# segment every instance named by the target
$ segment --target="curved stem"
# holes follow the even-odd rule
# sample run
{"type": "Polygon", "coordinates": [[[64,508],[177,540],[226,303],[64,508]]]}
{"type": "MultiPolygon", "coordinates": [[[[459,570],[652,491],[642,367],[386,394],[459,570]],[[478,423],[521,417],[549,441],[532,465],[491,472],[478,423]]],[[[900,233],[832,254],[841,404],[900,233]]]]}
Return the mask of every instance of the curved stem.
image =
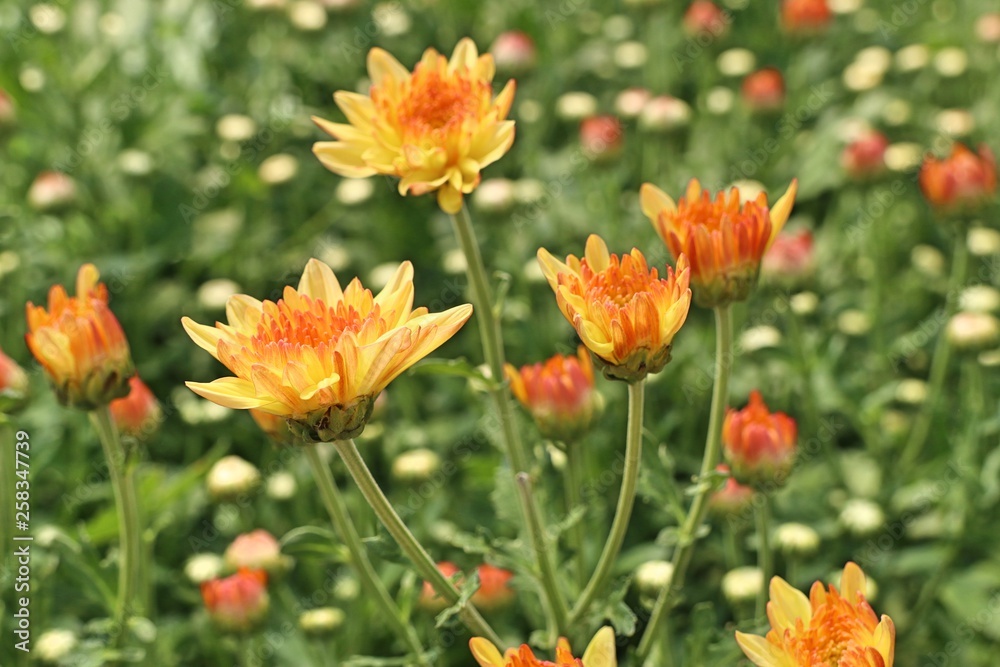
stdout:
{"type": "Polygon", "coordinates": [[[307,445],[304,449],[326,509],[340,538],[348,549],[351,562],[368,594],[374,599],[382,614],[384,620],[406,645],[409,650],[423,667],[430,665],[424,656],[424,650],[413,628],[403,622],[400,610],[382,583],[368,558],[360,537],[351,519],[345,502],[338,489],[328,466],[323,463],[315,446],[307,445]]]}
{"type": "Polygon", "coordinates": [[[509,391],[503,386],[505,357],[500,319],[495,309],[486,270],[468,211],[464,206],[459,212],[451,216],[456,235],[466,260],[471,297],[479,327],[485,360],[498,387],[490,392],[498,412],[503,429],[506,452],[515,473],[529,470],[529,459],[514,423],[509,391]]]}
{"type": "MultiPolygon", "coordinates": [[[[383,525],[392,536],[423,578],[431,584],[437,593],[452,606],[460,600],[460,594],[450,580],[439,570],[434,562],[403,522],[384,494],[365,463],[352,440],[334,442],[338,452],[355,482],[383,525]]],[[[469,630],[478,636],[484,637],[497,645],[503,644],[496,633],[482,617],[471,602],[467,602],[459,613],[460,618],[469,630]]]]}
{"type": "MultiPolygon", "coordinates": [[[[584,449],[576,442],[571,442],[564,445],[567,459],[564,472],[565,476],[564,482],[567,515],[571,514],[576,508],[582,504],[582,489],[585,472],[584,457],[584,449]]],[[[571,529],[571,539],[576,558],[576,573],[581,591],[587,582],[585,545],[586,539],[582,516],[571,529]]]]}
{"type": "Polygon", "coordinates": [[[544,593],[543,597],[550,617],[550,624],[557,635],[563,635],[566,630],[566,619],[568,611],[565,602],[559,589],[554,566],[548,551],[548,538],[545,532],[537,506],[533,499],[530,475],[521,471],[516,477],[518,492],[528,520],[529,534],[532,548],[538,556],[539,574],[544,593]]]}
{"type": "Polygon", "coordinates": [[[957,310],[959,293],[967,271],[968,257],[968,250],[965,238],[960,235],[955,241],[954,255],[943,320],[933,354],[929,376],[927,397],[900,458],[900,466],[905,471],[919,459],[929,434],[940,398],[951,354],[951,347],[946,331],[947,323],[957,310]]]}
{"type": "Polygon", "coordinates": [[[660,628],[672,605],[674,595],[682,588],[687,569],[692,559],[697,536],[707,513],[708,501],[712,488],[709,478],[719,461],[721,449],[721,433],[728,392],[729,378],[734,360],[733,351],[733,330],[730,305],[715,308],[716,332],[716,347],[714,383],[705,451],[698,481],[698,490],[681,531],[672,561],[674,568],[671,580],[658,597],[637,651],[639,662],[646,659],[660,633],[660,628]]]}
{"type": "Polygon", "coordinates": [[[140,530],[139,514],[133,476],[130,469],[128,455],[122,446],[118,431],[111,417],[109,408],[105,405],[90,412],[89,416],[101,442],[106,460],[115,501],[119,535],[119,574],[115,614],[120,626],[120,636],[124,635],[126,622],[129,617],[142,614],[138,592],[140,578],[139,569],[141,563],[140,530]]]}
{"type": "Polygon", "coordinates": [[[629,523],[636,495],[642,448],[642,431],[645,379],[628,385],[629,406],[626,439],[625,464],[617,508],[610,532],[596,569],[571,614],[569,624],[574,625],[584,616],[606,582],[622,546],[629,523]]]}
{"type": "Polygon", "coordinates": [[[758,566],[762,573],[763,585],[757,596],[755,619],[759,622],[766,617],[766,606],[768,599],[768,591],[769,583],[773,575],[773,557],[772,546],[770,542],[770,497],[765,493],[757,492],[760,500],[755,512],[756,516],[756,528],[758,544],[758,566]]]}

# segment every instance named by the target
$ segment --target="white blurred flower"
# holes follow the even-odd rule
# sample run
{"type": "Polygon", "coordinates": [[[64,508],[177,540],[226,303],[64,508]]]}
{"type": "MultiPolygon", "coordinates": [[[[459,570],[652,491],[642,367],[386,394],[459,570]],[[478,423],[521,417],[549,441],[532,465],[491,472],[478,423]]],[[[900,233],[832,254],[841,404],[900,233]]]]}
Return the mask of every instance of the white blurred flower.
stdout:
{"type": "Polygon", "coordinates": [[[756,67],[756,58],[752,51],[744,48],[732,48],[721,53],[718,57],[717,62],[717,66],[719,70],[723,75],[733,77],[740,77],[750,73],[756,67]]]}
{"type": "Polygon", "coordinates": [[[949,137],[962,137],[970,134],[975,128],[975,121],[971,113],[964,109],[947,109],[939,112],[935,119],[935,124],[939,132],[949,137]]]}
{"type": "Polygon", "coordinates": [[[621,91],[617,96],[615,102],[615,110],[618,115],[623,118],[634,118],[639,116],[643,111],[647,103],[652,97],[652,93],[648,90],[644,88],[633,87],[621,91]]]}
{"type": "Polygon", "coordinates": [[[896,387],[895,394],[896,400],[902,403],[910,405],[920,405],[926,400],[927,392],[927,385],[925,381],[915,378],[906,378],[899,381],[896,387]]]}
{"type": "Polygon", "coordinates": [[[930,50],[925,44],[913,44],[902,48],[895,55],[895,63],[898,70],[905,72],[909,72],[924,68],[930,61],[930,50]]]}
{"type": "Polygon", "coordinates": [[[506,178],[490,178],[482,181],[472,195],[472,203],[475,208],[482,211],[492,213],[500,213],[510,210],[514,203],[514,183],[506,178]]]}
{"type": "Polygon", "coordinates": [[[947,47],[938,52],[934,58],[934,67],[942,76],[951,77],[957,77],[964,73],[968,65],[968,55],[964,50],[958,47],[947,47]]]}
{"type": "Polygon", "coordinates": [[[346,619],[346,615],[342,610],[332,607],[324,607],[310,610],[303,612],[299,618],[299,626],[307,635],[320,636],[334,632],[341,627],[346,619]]]}
{"type": "Polygon", "coordinates": [[[990,313],[1000,310],[1000,291],[989,285],[973,285],[962,291],[959,296],[959,308],[964,311],[969,311],[983,313],[990,313]]]}
{"type": "Polygon", "coordinates": [[[335,190],[335,195],[339,202],[347,206],[352,206],[360,204],[368,200],[373,195],[375,185],[371,179],[349,178],[345,178],[338,185],[335,190]]]}
{"type": "Polygon", "coordinates": [[[794,295],[790,298],[789,303],[791,310],[798,315],[808,315],[814,313],[817,309],[819,305],[819,298],[814,292],[802,292],[794,295]]]}
{"type": "Polygon", "coordinates": [[[44,662],[57,663],[71,654],[78,644],[77,635],[73,631],[66,629],[53,629],[42,633],[38,638],[34,648],[39,659],[44,662]]]}
{"type": "Polygon", "coordinates": [[[234,281],[227,279],[213,279],[205,282],[198,288],[197,295],[198,304],[207,309],[220,309],[224,308],[229,298],[234,295],[240,292],[240,286],[234,281]]]}
{"type": "Polygon", "coordinates": [[[692,111],[689,105],[682,100],[666,95],[654,97],[646,103],[642,110],[639,120],[639,126],[647,130],[660,131],[667,131],[686,126],[690,121],[692,111]]]}
{"type": "Polygon", "coordinates": [[[884,153],[884,160],[887,167],[896,171],[908,171],[921,164],[923,157],[923,153],[922,149],[918,144],[905,142],[889,144],[884,153]]]}
{"type": "Polygon", "coordinates": [[[368,279],[365,285],[373,290],[381,290],[394,276],[399,266],[398,262],[386,262],[376,266],[369,272],[368,279]]]}
{"type": "Polygon", "coordinates": [[[763,573],[758,567],[744,566],[729,571],[723,577],[721,586],[724,594],[728,601],[734,604],[754,600],[764,588],[763,573]]]}
{"type": "Polygon", "coordinates": [[[762,325],[745,329],[740,336],[739,341],[740,347],[743,352],[750,353],[762,349],[778,347],[782,340],[781,332],[773,326],[765,325],[762,325]]]}
{"type": "Polygon", "coordinates": [[[392,464],[391,471],[393,478],[398,481],[413,483],[427,481],[441,468],[441,457],[431,449],[421,448],[404,452],[397,456],[392,464]]]}
{"type": "Polygon", "coordinates": [[[325,27],[327,23],[327,16],[325,8],[320,4],[311,0],[299,0],[290,4],[289,11],[289,19],[292,25],[298,29],[304,31],[318,31],[325,27]]]}
{"type": "Polygon", "coordinates": [[[278,185],[289,181],[294,178],[298,171],[298,160],[292,155],[283,153],[279,153],[268,157],[261,163],[258,169],[258,175],[264,183],[271,185],[278,185]]]}
{"type": "Polygon", "coordinates": [[[982,351],[995,345],[1000,341],[1000,323],[995,316],[983,312],[963,311],[955,314],[948,322],[946,333],[951,344],[957,349],[975,351],[982,351]]]}
{"type": "Polygon", "coordinates": [[[636,569],[635,576],[635,581],[639,591],[647,595],[655,596],[670,583],[674,570],[674,566],[669,561],[661,560],[652,560],[642,564],[636,569]]]}
{"type": "Polygon", "coordinates": [[[59,32],[65,26],[66,20],[66,13],[59,7],[53,4],[41,3],[35,5],[30,8],[29,13],[30,20],[39,31],[45,34],[53,34],[59,32]]]}
{"type": "Polygon", "coordinates": [[[591,94],[584,92],[567,92],[560,96],[556,101],[556,114],[560,119],[568,121],[579,121],[597,114],[598,104],[596,98],[591,94]]]}
{"type": "Polygon", "coordinates": [[[255,121],[248,116],[240,114],[227,114],[219,119],[216,124],[216,133],[218,137],[226,141],[239,142],[248,140],[254,136],[257,130],[257,125],[255,121]]]}
{"type": "Polygon", "coordinates": [[[126,149],[118,155],[117,162],[122,171],[130,175],[137,176],[142,176],[147,174],[153,169],[153,161],[151,156],[147,153],[143,151],[135,149],[126,149]]]}
{"type": "Polygon", "coordinates": [[[840,514],[840,521],[851,533],[858,537],[870,536],[882,528],[885,521],[885,515],[880,506],[868,499],[854,498],[847,501],[840,514]]]}
{"type": "Polygon", "coordinates": [[[297,490],[297,482],[295,476],[291,473],[287,471],[279,471],[268,477],[266,484],[266,493],[269,498],[279,501],[283,501],[291,499],[295,494],[297,490]]]}
{"type": "Polygon", "coordinates": [[[925,275],[931,277],[939,277],[943,274],[945,263],[945,259],[941,252],[936,248],[932,246],[924,244],[919,244],[912,249],[910,255],[911,262],[916,270],[925,275]]]}
{"type": "Polygon", "coordinates": [[[854,309],[849,309],[842,312],[837,319],[837,324],[838,330],[847,335],[857,337],[862,336],[870,330],[871,326],[871,322],[869,316],[864,312],[854,309]]]}
{"type": "Polygon", "coordinates": [[[820,543],[820,537],[816,530],[806,524],[790,522],[779,525],[775,532],[775,540],[781,550],[786,554],[809,555],[816,551],[820,543]]]}
{"type": "Polygon", "coordinates": [[[225,567],[225,563],[221,557],[215,554],[205,553],[201,554],[197,554],[188,559],[184,567],[184,572],[189,581],[195,584],[199,584],[219,577],[222,573],[225,567]]]}
{"type": "Polygon", "coordinates": [[[206,483],[210,495],[216,500],[232,500],[244,494],[250,493],[257,489],[261,480],[261,474],[255,466],[239,456],[233,455],[228,455],[217,461],[208,472],[206,483]]]}
{"type": "Polygon", "coordinates": [[[620,44],[615,48],[613,58],[616,65],[623,69],[636,69],[642,67],[647,62],[648,56],[648,51],[645,45],[640,42],[628,41],[620,44]]]}
{"type": "Polygon", "coordinates": [[[447,251],[442,258],[442,264],[445,272],[453,275],[465,273],[468,267],[467,261],[464,252],[459,248],[454,248],[447,251]]]}
{"type": "Polygon", "coordinates": [[[722,115],[727,113],[732,109],[735,97],[733,91],[724,87],[715,87],[708,91],[706,98],[706,106],[710,113],[717,115],[722,115]]]}
{"type": "Polygon", "coordinates": [[[410,30],[412,23],[410,16],[403,8],[402,3],[397,0],[381,3],[375,6],[372,13],[374,19],[383,34],[390,37],[402,35],[406,33],[410,30]]]}
{"type": "Polygon", "coordinates": [[[969,231],[967,237],[967,247],[972,254],[978,256],[986,256],[996,254],[1000,254],[1000,231],[986,227],[972,227],[969,231]]]}

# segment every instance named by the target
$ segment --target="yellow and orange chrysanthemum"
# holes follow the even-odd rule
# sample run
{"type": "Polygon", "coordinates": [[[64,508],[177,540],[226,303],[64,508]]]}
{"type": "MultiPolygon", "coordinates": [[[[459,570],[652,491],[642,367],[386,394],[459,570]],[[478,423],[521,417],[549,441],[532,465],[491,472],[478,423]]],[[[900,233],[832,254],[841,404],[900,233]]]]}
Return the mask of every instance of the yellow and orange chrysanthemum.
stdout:
{"type": "Polygon", "coordinates": [[[565,263],[558,260],[542,247],[537,253],[542,270],[554,292],[560,309],[590,351],[605,364],[604,372],[607,377],[633,382],[660,371],[669,361],[673,337],[685,322],[691,302],[688,260],[682,255],[678,256],[676,271],[668,267],[666,277],[661,279],[656,269],[649,269],[642,253],[636,249],[620,258],[610,254],[604,240],[593,234],[587,240],[584,258],[568,255],[565,263]]]}
{"type": "Polygon", "coordinates": [[[654,185],[647,183],[641,187],[641,205],[643,213],[651,220],[659,235],[675,258],[684,253],[689,259],[696,303],[704,307],[715,307],[746,299],[757,282],[762,257],[773,242],[789,217],[797,190],[797,181],[793,180],[785,194],[769,209],[765,193],[759,194],[756,199],[742,203],[740,192],[735,186],[728,193],[718,192],[714,201],[694,178],[688,185],[686,195],[677,202],[654,185]]]}
{"type": "Polygon", "coordinates": [[[313,150],[322,163],[333,172],[350,177],[366,177],[378,174],[400,177],[399,194],[422,194],[437,190],[438,205],[447,213],[457,213],[461,208],[464,194],[472,192],[480,181],[480,170],[499,159],[509,150],[514,138],[514,121],[507,120],[516,87],[511,80],[494,99],[492,87],[495,67],[492,55],[480,55],[472,39],[464,38],[457,45],[449,60],[430,47],[411,73],[386,51],[375,47],[368,54],[368,69],[372,85],[368,96],[342,90],[335,94],[335,101],[347,118],[348,124],[335,123],[313,117],[315,123],[338,141],[315,143],[313,150]]]}
{"type": "Polygon", "coordinates": [[[129,394],[128,380],[135,372],[127,339],[118,321],[108,306],[108,289],[99,279],[99,272],[93,264],[85,264],[78,270],[75,297],[69,297],[62,285],[53,285],[48,294],[48,309],[29,302],[26,306],[27,332],[26,341],[29,349],[46,371],[61,402],[69,406],[92,409],[129,394]]]}
{"type": "Polygon", "coordinates": [[[450,338],[471,317],[472,307],[464,304],[441,313],[429,314],[426,308],[413,309],[413,270],[410,262],[403,262],[383,290],[376,297],[355,278],[343,291],[330,266],[311,258],[296,289],[286,285],[282,300],[262,302],[244,294],[231,297],[226,306],[228,324],[216,323],[215,327],[198,324],[186,317],[181,321],[190,337],[236,375],[207,383],[187,382],[187,386],[200,395],[223,406],[238,409],[256,409],[286,418],[296,435],[312,442],[348,438],[360,433],[370,415],[375,398],[390,381],[450,338]]]}
{"type": "Polygon", "coordinates": [[[614,631],[609,627],[604,627],[596,633],[581,659],[574,658],[567,640],[560,639],[556,649],[556,662],[538,660],[528,645],[523,645],[517,649],[509,649],[504,656],[489,640],[478,637],[470,640],[470,646],[473,656],[481,667],[617,667],[614,631]]]}
{"type": "Polygon", "coordinates": [[[823,667],[827,665],[842,667],[893,667],[896,630],[891,619],[883,614],[880,621],[865,598],[866,578],[859,566],[849,562],[844,568],[839,592],[832,584],[827,591],[819,581],[813,584],[808,598],[779,577],[773,577],[770,586],[770,600],[766,608],[772,629],[763,637],[736,632],[736,639],[748,658],[758,667],[823,667]]]}
{"type": "Polygon", "coordinates": [[[596,391],[593,364],[589,351],[582,344],[575,355],[556,354],[544,362],[522,366],[519,370],[507,363],[505,373],[510,383],[511,392],[531,414],[544,437],[565,440],[576,437],[587,430],[602,408],[602,399],[596,391]]]}

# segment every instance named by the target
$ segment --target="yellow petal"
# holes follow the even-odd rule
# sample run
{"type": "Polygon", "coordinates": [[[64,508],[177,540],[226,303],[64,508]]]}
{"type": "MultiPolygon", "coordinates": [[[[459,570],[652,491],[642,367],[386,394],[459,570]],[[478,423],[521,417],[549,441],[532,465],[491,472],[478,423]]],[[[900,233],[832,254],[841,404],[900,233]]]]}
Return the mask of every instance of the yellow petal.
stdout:
{"type": "Polygon", "coordinates": [[[886,664],[885,667],[893,667],[894,659],[895,637],[895,627],[893,621],[888,616],[883,615],[880,622],[876,627],[873,636],[873,643],[875,647],[885,660],[886,664]]]}
{"type": "Polygon", "coordinates": [[[363,143],[371,141],[370,130],[359,129],[350,124],[335,123],[313,115],[311,119],[320,129],[335,138],[346,142],[363,143]]]}
{"type": "Polygon", "coordinates": [[[783,196],[771,207],[769,216],[771,224],[771,234],[767,246],[769,248],[787,221],[794,204],[795,197],[797,193],[797,179],[793,179],[783,196]]]}
{"type": "Polygon", "coordinates": [[[503,667],[504,663],[503,657],[499,651],[492,643],[482,637],[477,637],[470,640],[469,646],[474,657],[481,667],[503,667]]]}
{"type": "Polygon", "coordinates": [[[312,152],[328,170],[343,176],[353,178],[364,178],[377,174],[376,170],[368,166],[356,145],[339,142],[316,142],[313,146],[312,152]]]}
{"type": "Polygon", "coordinates": [[[641,210],[651,221],[656,222],[661,212],[672,213],[676,212],[676,205],[673,199],[663,191],[651,183],[646,183],[641,186],[640,195],[641,210]]]}
{"type": "Polygon", "coordinates": [[[587,240],[585,251],[585,257],[591,269],[596,272],[601,272],[610,264],[610,255],[606,244],[602,238],[595,234],[591,234],[587,240]]]}
{"type": "Polygon", "coordinates": [[[452,215],[456,214],[462,209],[463,201],[463,197],[462,192],[449,184],[440,187],[437,192],[437,200],[440,208],[445,212],[452,215]]]}
{"type": "Polygon", "coordinates": [[[227,300],[226,307],[227,321],[237,332],[249,335],[255,331],[262,312],[262,305],[260,301],[248,295],[237,294],[232,296],[227,300]]]}
{"type": "Polygon", "coordinates": [[[333,271],[328,265],[317,259],[311,258],[307,263],[298,285],[298,291],[302,294],[321,301],[328,306],[333,306],[344,298],[340,285],[333,271]]]}
{"type": "Polygon", "coordinates": [[[349,123],[355,126],[360,130],[371,130],[373,126],[372,120],[375,113],[374,105],[370,97],[349,91],[339,91],[334,94],[335,103],[344,113],[349,123]]]}
{"type": "Polygon", "coordinates": [[[222,330],[216,327],[212,327],[194,322],[191,318],[184,316],[181,321],[184,328],[188,335],[198,346],[207,351],[218,360],[218,342],[222,339],[227,337],[226,333],[222,330]]]}
{"type": "Polygon", "coordinates": [[[478,50],[474,42],[470,38],[466,37],[461,39],[456,46],[449,61],[448,68],[450,72],[460,68],[466,68],[470,69],[475,66],[478,58],[478,50]]]}
{"type": "Polygon", "coordinates": [[[777,652],[774,646],[763,637],[739,632],[735,632],[736,640],[746,656],[758,667],[797,667],[777,652]]]}
{"type": "Polygon", "coordinates": [[[76,283],[76,294],[78,298],[86,298],[90,291],[94,289],[99,281],[99,272],[95,265],[88,263],[81,266],[78,271],[76,283]]]}
{"type": "Polygon", "coordinates": [[[691,179],[687,187],[685,195],[686,200],[689,204],[701,197],[702,189],[700,183],[697,179],[691,179]]]}
{"type": "Polygon", "coordinates": [[[385,79],[390,78],[399,81],[405,80],[410,76],[410,72],[394,57],[386,51],[376,46],[369,52],[367,60],[367,66],[370,78],[374,85],[381,85],[385,79]]]}
{"type": "Polygon", "coordinates": [[[840,595],[852,604],[856,603],[858,594],[865,596],[867,589],[866,578],[863,572],[859,566],[852,562],[848,562],[845,566],[842,575],[840,585],[840,595]]]}
{"type": "Polygon", "coordinates": [[[539,248],[536,254],[536,256],[542,271],[553,290],[558,289],[558,275],[561,273],[574,273],[569,266],[556,258],[544,248],[539,248]]]}
{"type": "Polygon", "coordinates": [[[782,635],[787,628],[794,628],[797,619],[801,619],[808,626],[812,613],[808,597],[778,576],[772,578],[769,591],[770,599],[767,609],[772,628],[782,635]]]}
{"type": "Polygon", "coordinates": [[[269,396],[257,397],[254,386],[250,381],[233,377],[223,377],[208,383],[186,382],[186,386],[199,395],[217,404],[234,409],[246,409],[257,408],[274,402],[273,398],[269,396]]]}
{"type": "Polygon", "coordinates": [[[605,626],[598,631],[593,638],[587,648],[582,658],[583,664],[587,667],[617,667],[616,649],[614,632],[612,628],[605,626]]]}
{"type": "Polygon", "coordinates": [[[414,290],[413,285],[413,267],[409,261],[404,261],[397,269],[394,275],[374,299],[374,303],[379,305],[382,318],[388,318],[390,314],[394,314],[391,320],[386,321],[391,328],[397,326],[408,318],[412,307],[414,290]]]}

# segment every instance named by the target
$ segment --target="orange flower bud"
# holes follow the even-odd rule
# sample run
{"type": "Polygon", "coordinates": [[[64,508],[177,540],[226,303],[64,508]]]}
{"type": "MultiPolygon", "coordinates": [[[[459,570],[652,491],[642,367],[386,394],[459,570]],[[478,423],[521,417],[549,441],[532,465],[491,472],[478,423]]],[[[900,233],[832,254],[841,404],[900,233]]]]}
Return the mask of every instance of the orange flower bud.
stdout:
{"type": "Polygon", "coordinates": [[[543,436],[555,440],[567,441],[584,433],[601,410],[602,402],[595,389],[593,365],[589,352],[581,344],[576,356],[556,354],[543,364],[526,365],[517,370],[508,363],[506,367],[506,374],[511,384],[511,391],[521,404],[530,412],[543,436]]]}
{"type": "Polygon", "coordinates": [[[240,569],[236,574],[226,578],[212,580],[201,584],[201,593],[209,615],[215,623],[223,629],[234,632],[246,632],[252,630],[262,622],[269,610],[269,597],[266,587],[268,574],[261,570],[240,569]]]}
{"type": "Polygon", "coordinates": [[[506,569],[487,564],[483,564],[476,569],[480,582],[480,587],[470,600],[477,607],[484,610],[494,610],[509,606],[515,598],[515,592],[510,585],[510,581],[514,576],[513,572],[506,569]]]}
{"type": "Polygon", "coordinates": [[[795,233],[787,232],[778,235],[772,245],[765,254],[762,260],[762,272],[766,275],[781,281],[796,282],[808,277],[814,268],[814,242],[812,233],[808,230],[801,230],[795,233]]]}
{"type": "Polygon", "coordinates": [[[816,35],[825,31],[832,19],[832,13],[826,0],[783,0],[781,11],[781,19],[782,25],[786,32],[806,36],[816,35]]]}
{"type": "Polygon", "coordinates": [[[60,401],[66,405],[90,410],[127,395],[129,389],[128,380],[134,373],[128,342],[120,325],[108,306],[108,293],[105,285],[98,282],[99,272],[93,264],[85,264],[78,272],[75,297],[68,297],[64,288],[58,284],[49,290],[48,309],[29,302],[26,307],[28,330],[26,341],[30,350],[48,374],[60,401]]]}
{"type": "Polygon", "coordinates": [[[755,492],[751,487],[739,483],[731,474],[729,466],[721,463],[715,470],[728,476],[723,488],[711,494],[709,501],[709,511],[720,517],[736,516],[748,510],[751,506],[755,492]]]}
{"type": "Polygon", "coordinates": [[[943,211],[975,211],[994,197],[997,184],[996,165],[995,159],[989,148],[984,145],[979,148],[978,155],[962,144],[955,144],[950,157],[939,159],[929,156],[925,160],[919,173],[919,182],[925,198],[935,207],[943,211]]]}
{"type": "Polygon", "coordinates": [[[772,112],[780,110],[784,106],[785,98],[785,85],[782,73],[776,68],[768,67],[749,74],[744,80],[741,87],[741,94],[744,101],[752,111],[761,112],[772,112]]]}
{"type": "Polygon", "coordinates": [[[797,444],[797,427],[795,421],[784,413],[770,413],[759,391],[755,390],[751,393],[748,405],[742,410],[728,409],[722,432],[723,448],[726,460],[732,469],[733,475],[738,481],[757,487],[766,484],[782,485],[794,464],[797,444]]]}
{"type": "Polygon", "coordinates": [[[870,131],[854,140],[845,147],[841,155],[841,163],[848,176],[854,180],[865,181],[880,177],[886,170],[884,156],[889,144],[888,139],[881,133],[874,131],[870,131]]]}
{"type": "Polygon", "coordinates": [[[515,74],[522,73],[533,68],[536,62],[536,47],[531,37],[522,31],[506,31],[497,36],[490,48],[490,52],[498,70],[515,74]]]}
{"type": "Polygon", "coordinates": [[[730,16],[709,0],[694,0],[684,14],[683,22],[684,30],[689,36],[694,37],[704,36],[721,37],[728,31],[730,16]]]}
{"type": "Polygon", "coordinates": [[[77,196],[77,189],[75,180],[63,173],[54,171],[42,171],[32,183],[27,194],[28,203],[34,208],[41,211],[46,211],[58,209],[67,206],[75,201],[77,196]]]}
{"type": "Polygon", "coordinates": [[[590,117],[583,120],[580,127],[580,139],[581,147],[585,155],[594,161],[603,161],[612,160],[620,154],[623,146],[623,134],[621,125],[618,119],[612,116],[603,115],[590,117]]]}
{"type": "MultiPolygon", "coordinates": [[[[417,604],[423,609],[427,611],[435,614],[447,608],[448,604],[446,600],[438,594],[430,582],[424,581],[417,604]]],[[[437,563],[437,568],[446,578],[453,579],[461,572],[454,563],[447,561],[437,563]]]]}
{"type": "Polygon", "coordinates": [[[159,403],[146,384],[136,375],[129,379],[130,392],[126,397],[113,400],[109,405],[112,418],[123,435],[142,440],[154,434],[158,429],[163,419],[162,411],[159,403]]]}
{"type": "Polygon", "coordinates": [[[234,569],[243,569],[264,570],[271,574],[283,570],[286,562],[281,553],[280,543],[267,530],[259,529],[237,536],[225,551],[224,557],[227,565],[234,569]]]}
{"type": "Polygon", "coordinates": [[[29,386],[29,380],[26,372],[12,359],[0,349],[0,414],[11,412],[21,407],[26,399],[29,386]]]}

